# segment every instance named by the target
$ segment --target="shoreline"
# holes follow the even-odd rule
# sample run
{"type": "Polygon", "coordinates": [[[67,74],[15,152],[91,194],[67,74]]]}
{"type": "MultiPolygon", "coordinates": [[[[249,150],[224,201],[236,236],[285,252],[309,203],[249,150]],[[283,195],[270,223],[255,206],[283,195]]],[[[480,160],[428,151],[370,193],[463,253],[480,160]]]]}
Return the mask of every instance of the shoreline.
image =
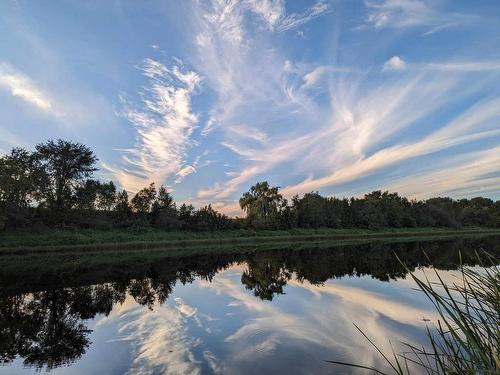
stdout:
{"type": "Polygon", "coordinates": [[[211,232],[166,232],[153,230],[141,232],[110,230],[59,230],[35,232],[24,231],[6,232],[7,237],[0,237],[0,255],[15,254],[27,254],[51,252],[80,251],[88,250],[93,251],[139,249],[165,248],[169,249],[194,247],[208,245],[233,245],[308,242],[359,240],[403,239],[436,239],[440,237],[448,238],[470,236],[500,235],[500,229],[480,228],[453,229],[433,228],[386,228],[377,230],[353,229],[299,229],[275,231],[254,231],[242,230],[211,232]]]}

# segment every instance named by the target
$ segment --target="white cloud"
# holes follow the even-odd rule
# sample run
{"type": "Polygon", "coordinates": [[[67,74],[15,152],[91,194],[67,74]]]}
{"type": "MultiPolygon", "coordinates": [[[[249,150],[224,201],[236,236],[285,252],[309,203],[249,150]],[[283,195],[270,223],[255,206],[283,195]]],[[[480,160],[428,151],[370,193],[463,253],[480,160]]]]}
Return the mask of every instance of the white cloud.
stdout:
{"type": "Polygon", "coordinates": [[[334,73],[346,73],[353,72],[353,69],[338,67],[331,65],[320,65],[307,73],[302,77],[303,83],[302,88],[309,88],[314,86],[318,84],[323,78],[326,75],[334,73]]]}
{"type": "Polygon", "coordinates": [[[489,149],[470,152],[456,156],[450,157],[432,166],[432,168],[423,168],[423,171],[415,172],[410,178],[406,176],[396,179],[385,184],[391,189],[416,198],[426,198],[430,196],[435,196],[452,195],[456,197],[487,194],[496,191],[500,185],[500,176],[496,175],[499,171],[500,159],[500,145],[489,149]]]}
{"type": "MultiPolygon", "coordinates": [[[[483,69],[496,70],[495,62],[417,63],[407,65],[401,56],[392,56],[382,70],[408,70],[405,74],[374,76],[380,69],[354,67],[340,68],[333,64],[312,65],[306,61],[292,61],[283,49],[275,48],[273,35],[301,22],[290,22],[302,18],[286,13],[280,2],[221,2],[201,3],[197,8],[197,49],[193,64],[204,77],[206,85],[215,93],[216,101],[208,112],[209,118],[200,133],[208,134],[216,128],[220,143],[236,155],[227,164],[226,177],[198,190],[198,199],[211,201],[218,209],[231,214],[241,213],[235,200],[242,187],[247,188],[260,178],[282,180],[284,175],[303,180],[284,189],[287,196],[333,186],[367,176],[390,165],[431,153],[439,149],[484,139],[491,129],[484,123],[478,123],[477,128],[466,127],[460,132],[438,133],[439,128],[448,124],[440,122],[425,124],[426,117],[432,117],[443,108],[482,90],[481,83],[476,81],[463,90],[463,84],[469,78],[466,73],[483,69]],[[408,140],[409,129],[424,128],[416,141],[408,140]],[[247,16],[267,27],[254,29],[247,16]],[[454,73],[444,75],[439,72],[445,68],[454,73]],[[320,84],[324,90],[308,90],[320,84]],[[349,73],[348,80],[345,74],[331,74],[336,72],[349,73]]],[[[425,2],[402,1],[398,2],[380,2],[367,4],[372,11],[386,11],[387,20],[380,20],[378,27],[403,27],[420,24],[432,25],[438,12],[425,2]],[[410,15],[412,19],[404,21],[402,15],[410,15]]],[[[320,2],[316,10],[309,13],[319,16],[330,9],[330,3],[320,2]]],[[[339,47],[334,43],[331,55],[337,57],[339,47]]]]}
{"type": "Polygon", "coordinates": [[[304,75],[303,78],[304,83],[303,87],[311,87],[317,84],[320,79],[324,74],[328,72],[328,67],[326,66],[319,66],[310,72],[304,75]]]}
{"type": "Polygon", "coordinates": [[[424,1],[418,0],[383,0],[381,1],[367,1],[366,5],[369,11],[367,21],[372,24],[375,28],[392,27],[405,27],[423,24],[429,24],[433,16],[433,11],[424,1]]]}
{"type": "MultiPolygon", "coordinates": [[[[217,102],[211,110],[209,118],[201,133],[208,134],[216,127],[222,139],[220,143],[234,152],[242,159],[252,163],[234,174],[230,180],[199,191],[198,198],[223,200],[236,191],[242,183],[250,180],[283,162],[295,152],[292,148],[301,149],[309,142],[303,142],[306,131],[303,126],[325,113],[301,91],[302,80],[296,74],[293,62],[286,59],[267,42],[267,38],[262,38],[257,45],[246,31],[245,12],[249,9],[255,14],[255,6],[267,7],[271,5],[257,2],[234,3],[214,2],[211,7],[204,4],[199,11],[198,23],[199,29],[197,36],[198,56],[197,68],[206,78],[206,84],[217,93],[217,102]],[[297,120],[295,129],[290,128],[287,136],[282,135],[277,138],[272,135],[280,122],[287,121],[293,118],[297,120]],[[228,34],[229,24],[232,31],[228,34]]],[[[327,11],[330,5],[325,2],[318,2],[300,16],[295,14],[287,15],[285,10],[272,12],[273,16],[266,22],[274,27],[268,27],[262,32],[282,31],[303,24],[327,11]],[[282,16],[276,17],[279,12],[282,16]]]]}
{"type": "Polygon", "coordinates": [[[188,174],[195,171],[183,165],[186,152],[191,143],[190,137],[194,128],[198,121],[198,116],[191,111],[191,97],[200,84],[201,78],[197,73],[183,69],[182,62],[169,68],[162,63],[152,59],[145,59],[140,68],[144,75],[149,78],[149,84],[145,89],[141,99],[142,105],[139,109],[126,102],[123,114],[134,126],[137,134],[135,147],[122,151],[124,160],[128,169],[116,173],[116,177],[124,188],[133,192],[143,187],[152,181],[162,185],[169,176],[176,175],[179,182],[188,174]]]}
{"type": "Polygon", "coordinates": [[[302,13],[298,14],[291,14],[287,16],[283,19],[278,27],[278,31],[287,31],[301,26],[322,15],[330,10],[330,4],[326,1],[319,1],[302,13]]]}
{"type": "Polygon", "coordinates": [[[257,142],[261,144],[265,144],[269,142],[269,138],[267,134],[263,131],[257,128],[240,125],[233,125],[228,128],[228,132],[231,133],[230,137],[234,140],[235,138],[244,139],[249,139],[257,142]]]}
{"type": "Polygon", "coordinates": [[[283,16],[285,9],[284,0],[247,0],[246,2],[251,10],[255,13],[262,17],[262,18],[271,30],[274,28],[274,27],[283,16]]]}
{"type": "Polygon", "coordinates": [[[475,72],[496,71],[500,71],[500,61],[455,61],[457,62],[437,63],[432,63],[425,65],[424,69],[429,69],[446,71],[453,72],[475,72]]]}
{"type": "Polygon", "coordinates": [[[391,70],[398,71],[406,69],[406,63],[403,59],[398,56],[392,56],[384,65],[383,70],[386,71],[391,70]]]}
{"type": "Polygon", "coordinates": [[[130,341],[134,351],[131,367],[127,370],[127,374],[149,374],[153,373],[172,374],[201,374],[200,366],[193,353],[193,349],[196,345],[196,341],[188,335],[186,325],[184,321],[188,307],[174,309],[166,305],[156,306],[154,311],[137,311],[129,321],[121,326],[120,332],[123,336],[120,340],[130,341]]]}
{"type": "MultiPolygon", "coordinates": [[[[209,10],[204,9],[203,20],[211,24],[216,27],[217,36],[226,41],[238,46],[246,41],[249,37],[245,32],[244,23],[245,16],[247,12],[258,16],[268,30],[272,31],[283,32],[297,28],[324,14],[330,10],[330,5],[327,1],[319,0],[301,13],[295,13],[287,14],[284,0],[258,0],[226,1],[215,0],[210,2],[209,10]]],[[[197,43],[201,46],[209,44],[215,35],[198,34],[197,39],[197,43]]]]}
{"type": "MultiPolygon", "coordinates": [[[[352,161],[347,160],[339,165],[345,165],[336,169],[334,173],[318,178],[310,178],[298,184],[284,188],[283,193],[287,196],[303,193],[354,180],[363,176],[369,175],[376,171],[402,161],[440,151],[458,145],[490,137],[500,135],[500,130],[495,128],[496,120],[500,115],[500,98],[495,98],[490,100],[478,103],[470,108],[457,118],[422,139],[409,143],[401,143],[383,148],[368,156],[362,154],[357,158],[353,158],[352,161]]],[[[365,139],[370,143],[377,140],[369,136],[373,132],[368,132],[365,139]]],[[[421,185],[423,194],[429,194],[429,188],[421,185]]]]}
{"type": "Polygon", "coordinates": [[[187,165],[179,170],[176,174],[175,184],[176,183],[180,183],[189,175],[196,172],[196,168],[190,165],[187,165]]]}
{"type": "Polygon", "coordinates": [[[301,13],[296,13],[286,14],[285,0],[247,0],[242,3],[247,6],[250,11],[260,16],[269,30],[281,32],[285,32],[303,25],[320,16],[330,10],[330,4],[326,1],[322,0],[318,1],[301,13]]]}
{"type": "Polygon", "coordinates": [[[422,35],[426,36],[437,32],[446,29],[470,22],[475,19],[475,16],[456,13],[446,13],[437,9],[438,2],[423,0],[370,0],[365,2],[368,11],[367,22],[377,29],[388,28],[405,28],[417,26],[429,26],[433,27],[422,35]]]}
{"type": "Polygon", "coordinates": [[[9,91],[11,95],[20,98],[20,99],[44,112],[54,114],[52,115],[57,115],[53,104],[53,100],[50,96],[37,86],[35,82],[29,77],[23,73],[20,72],[10,65],[5,63],[0,63],[0,86],[9,91]]]}
{"type": "Polygon", "coordinates": [[[202,136],[206,136],[212,132],[216,126],[217,123],[217,119],[215,115],[213,114],[211,114],[204,126],[201,132],[202,136]]]}

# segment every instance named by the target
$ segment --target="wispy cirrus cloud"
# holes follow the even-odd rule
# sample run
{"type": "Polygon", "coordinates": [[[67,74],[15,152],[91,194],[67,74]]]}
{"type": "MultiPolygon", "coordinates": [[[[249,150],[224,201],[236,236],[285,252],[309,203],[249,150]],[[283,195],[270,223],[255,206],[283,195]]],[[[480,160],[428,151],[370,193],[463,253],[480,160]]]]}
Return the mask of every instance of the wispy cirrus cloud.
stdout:
{"type": "MultiPolygon", "coordinates": [[[[299,137],[290,137],[272,143],[267,148],[264,143],[257,147],[246,147],[229,143],[224,144],[248,163],[239,173],[232,173],[229,180],[210,189],[200,191],[199,198],[227,199],[244,183],[270,171],[279,165],[292,162],[295,175],[302,173],[310,174],[308,178],[296,184],[285,186],[282,191],[288,197],[306,192],[328,188],[369,176],[393,165],[454,147],[500,136],[496,121],[500,116],[500,98],[494,97],[479,101],[469,107],[449,122],[434,124],[425,135],[413,140],[397,138],[408,129],[418,127],[442,108],[480,89],[480,83],[452,96],[448,94],[462,86],[464,72],[460,71],[450,76],[443,76],[437,71],[416,69],[403,76],[393,76],[382,85],[369,88],[357,89],[359,83],[349,87],[340,80],[330,90],[330,118],[312,118],[313,130],[299,137]]],[[[421,184],[412,185],[421,193],[416,194],[416,190],[404,189],[393,180],[393,189],[398,188],[414,197],[428,196],[432,190],[421,184]]],[[[467,182],[462,180],[464,191],[483,182],[477,175],[466,175],[471,178],[467,182]]],[[[220,208],[232,214],[239,214],[237,205],[229,203],[220,208]]],[[[408,177],[400,176],[401,181],[411,181],[412,169],[406,171],[408,177]]],[[[460,175],[459,171],[466,168],[465,164],[456,166],[455,174],[460,175]]],[[[497,168],[495,163],[488,163],[491,173],[497,168]]],[[[478,159],[479,155],[471,153],[470,160],[478,159]]],[[[435,191],[443,193],[449,191],[441,187],[435,191]]],[[[458,179],[448,179],[454,182],[459,183],[458,179]]]]}
{"type": "Polygon", "coordinates": [[[390,28],[408,28],[418,26],[427,26],[431,28],[423,34],[423,36],[430,35],[439,31],[470,22],[477,17],[470,15],[440,11],[436,6],[436,2],[425,0],[370,0],[365,2],[367,10],[367,23],[377,29],[390,28]]]}
{"type": "MultiPolygon", "coordinates": [[[[242,187],[281,169],[286,164],[291,166],[295,177],[302,175],[306,177],[302,182],[290,184],[283,189],[286,196],[327,188],[368,176],[391,165],[432,153],[438,150],[478,141],[491,135],[491,117],[485,122],[479,121],[472,127],[464,127],[461,131],[458,122],[450,124],[441,122],[425,126],[426,131],[415,140],[405,139],[404,134],[422,127],[426,118],[434,116],[443,108],[482,90],[480,82],[457,91],[469,77],[470,73],[479,72],[496,74],[496,61],[418,62],[407,63],[401,56],[393,55],[378,71],[324,64],[312,65],[294,61],[283,51],[271,47],[272,34],[286,17],[270,11],[273,17],[263,23],[274,26],[263,29],[258,46],[249,35],[245,21],[247,8],[239,8],[238,4],[217,2],[215,6],[202,8],[197,39],[198,68],[207,78],[207,84],[218,94],[218,101],[213,108],[205,130],[217,131],[220,136],[220,145],[230,150],[237,158],[230,171],[226,172],[228,179],[199,190],[197,198],[214,201],[218,208],[235,215],[240,210],[231,199],[242,187]],[[404,74],[385,74],[382,81],[376,77],[382,72],[404,71],[404,74]],[[326,89],[318,93],[310,89],[319,85],[326,89]],[[232,33],[227,34],[227,25],[231,25],[232,33]],[[440,74],[444,69],[451,74],[440,74]],[[238,38],[227,37],[238,34],[238,38]]],[[[389,27],[389,20],[394,26],[409,27],[423,24],[431,25],[439,11],[429,4],[419,1],[388,2],[367,3],[373,14],[372,21],[375,22],[375,12],[387,13],[387,20],[380,19],[379,27],[389,27]],[[406,24],[400,19],[405,14],[413,19],[406,24]]],[[[481,108],[490,114],[495,105],[485,106],[481,108]]],[[[473,111],[477,115],[480,110],[473,106],[463,112],[473,111]]]]}
{"type": "Polygon", "coordinates": [[[331,10],[331,4],[327,1],[318,1],[312,6],[304,11],[304,12],[299,14],[293,13],[283,18],[280,23],[278,27],[278,31],[287,31],[296,28],[305,24],[322,15],[331,10]]]}
{"type": "Polygon", "coordinates": [[[148,78],[148,83],[141,95],[141,105],[138,107],[124,100],[124,109],[121,114],[133,125],[136,131],[136,143],[133,148],[122,150],[125,164],[124,168],[120,169],[109,167],[115,174],[121,185],[127,190],[136,191],[153,181],[159,184],[164,184],[169,176],[176,175],[178,183],[190,173],[194,172],[194,168],[185,165],[184,159],[187,150],[191,143],[191,134],[198,121],[197,115],[191,109],[191,97],[196,93],[201,81],[201,76],[195,72],[185,69],[180,61],[170,67],[165,66],[162,62],[148,58],[143,61],[139,68],[143,75],[148,78]]]}
{"type": "MultiPolygon", "coordinates": [[[[308,117],[317,117],[322,112],[297,89],[304,81],[288,66],[284,57],[269,46],[254,44],[245,27],[245,19],[248,9],[248,3],[235,3],[215,2],[198,10],[199,28],[197,36],[198,69],[206,79],[206,83],[217,93],[217,100],[211,111],[211,115],[204,130],[205,133],[217,130],[221,136],[220,144],[233,152],[244,160],[254,162],[252,166],[246,167],[234,173],[228,182],[199,190],[198,197],[204,199],[224,199],[236,191],[241,184],[252,179],[284,161],[293,153],[292,149],[303,145],[300,133],[304,133],[304,128],[296,127],[294,136],[272,136],[277,133],[269,124],[287,121],[291,117],[297,119],[297,123],[304,121],[308,117]],[[271,142],[275,151],[270,156],[271,142]],[[247,77],[254,77],[250,82],[247,77]]],[[[304,20],[313,18],[279,13],[283,15],[266,21],[277,24],[291,18],[304,20]]],[[[311,13],[317,17],[327,9],[325,2],[315,4],[318,8],[311,13]]]]}
{"type": "MultiPolygon", "coordinates": [[[[454,120],[420,140],[386,147],[366,156],[361,154],[357,160],[345,163],[344,167],[337,168],[333,173],[320,178],[310,178],[298,184],[284,188],[284,193],[289,196],[351,181],[402,161],[439,151],[462,144],[500,135],[500,130],[496,128],[497,120],[500,115],[500,98],[495,98],[484,102],[480,102],[470,108],[454,120]]],[[[421,194],[428,196],[431,192],[421,184],[421,194]]],[[[489,167],[497,168],[494,162],[489,167]]],[[[457,169],[465,168],[465,166],[458,166],[457,169]]],[[[417,195],[413,190],[413,196],[417,195]]]]}
{"type": "Polygon", "coordinates": [[[9,64],[5,63],[0,63],[0,88],[6,89],[11,95],[20,99],[41,111],[54,115],[60,115],[56,110],[53,98],[36,84],[29,76],[19,71],[9,64]]]}
{"type": "MultiPolygon", "coordinates": [[[[271,31],[284,32],[300,27],[331,10],[331,2],[324,0],[317,1],[300,13],[287,13],[285,0],[242,0],[240,1],[234,1],[218,2],[224,10],[224,16],[219,19],[221,20],[230,13],[236,13],[243,17],[245,12],[248,11],[259,17],[263,23],[265,27],[271,31]]],[[[232,21],[236,21],[231,29],[241,31],[234,35],[242,35],[241,28],[237,25],[240,18],[232,21]]],[[[230,15],[227,20],[232,20],[230,15]]],[[[226,25],[232,24],[229,21],[226,25]]]]}
{"type": "Polygon", "coordinates": [[[302,80],[303,80],[303,84],[301,88],[310,88],[316,86],[320,82],[322,82],[324,77],[336,73],[347,73],[354,72],[354,69],[347,68],[343,67],[339,67],[331,65],[321,65],[314,68],[314,69],[303,75],[302,80]]]}
{"type": "Polygon", "coordinates": [[[497,146],[482,150],[470,152],[463,155],[454,156],[441,161],[432,168],[424,168],[420,171],[416,171],[413,176],[396,179],[390,182],[391,188],[402,193],[418,198],[424,198],[430,195],[434,196],[451,195],[458,197],[469,197],[473,195],[481,196],[488,195],[498,190],[500,183],[499,167],[500,163],[500,147],[497,146]]]}
{"type": "Polygon", "coordinates": [[[429,69],[445,71],[454,72],[481,72],[496,71],[500,71],[500,61],[493,60],[491,61],[455,61],[440,63],[431,63],[427,64],[425,68],[429,69]]]}

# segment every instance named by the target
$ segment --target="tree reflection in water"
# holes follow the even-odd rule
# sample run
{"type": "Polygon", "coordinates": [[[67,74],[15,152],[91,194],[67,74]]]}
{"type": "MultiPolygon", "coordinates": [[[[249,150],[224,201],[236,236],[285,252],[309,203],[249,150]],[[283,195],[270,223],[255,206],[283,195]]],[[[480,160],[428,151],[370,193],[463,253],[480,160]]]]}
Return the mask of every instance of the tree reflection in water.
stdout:
{"type": "MultiPolygon", "coordinates": [[[[122,304],[129,295],[138,303],[152,309],[155,305],[165,303],[177,283],[188,284],[199,278],[210,281],[219,272],[236,263],[246,264],[246,268],[241,277],[242,284],[258,298],[271,301],[276,294],[283,294],[287,283],[293,278],[300,282],[307,281],[318,286],[332,278],[368,275],[383,281],[404,277],[406,272],[394,255],[401,257],[411,269],[430,264],[422,249],[426,251],[435,267],[439,269],[455,269],[459,261],[458,254],[460,250],[463,263],[472,265],[477,261],[474,249],[483,248],[498,257],[500,252],[498,238],[486,238],[480,241],[469,241],[465,240],[390,244],[377,243],[358,246],[300,250],[292,249],[256,250],[247,254],[201,255],[188,257],[156,259],[149,263],[136,264],[126,272],[108,267],[104,277],[107,281],[103,283],[103,272],[98,272],[95,280],[87,273],[82,281],[78,279],[79,269],[50,285],[44,285],[44,291],[29,286],[34,274],[19,275],[15,278],[4,275],[1,280],[0,295],[0,361],[5,364],[11,362],[17,357],[22,358],[25,366],[50,370],[60,366],[68,366],[80,358],[91,344],[89,337],[91,332],[84,322],[101,314],[107,316],[116,304],[122,304]],[[18,286],[17,280],[23,280],[22,286],[18,286]]],[[[30,284],[36,286],[37,278],[30,284]]]]}

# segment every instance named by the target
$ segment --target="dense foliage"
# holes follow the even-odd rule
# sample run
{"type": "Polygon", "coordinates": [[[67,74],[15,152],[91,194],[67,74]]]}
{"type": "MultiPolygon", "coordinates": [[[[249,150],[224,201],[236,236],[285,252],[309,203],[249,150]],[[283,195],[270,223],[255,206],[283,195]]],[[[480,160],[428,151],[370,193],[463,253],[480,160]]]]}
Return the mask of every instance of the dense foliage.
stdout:
{"type": "Polygon", "coordinates": [[[154,183],[140,190],[130,199],[127,191],[118,191],[112,181],[104,183],[92,178],[96,168],[97,157],[87,146],[63,140],[49,141],[36,146],[35,151],[31,152],[21,148],[14,148],[11,153],[0,157],[0,229],[41,226],[104,228],[123,227],[152,227],[168,230],[217,230],[247,227],[256,229],[329,228],[436,227],[448,227],[477,226],[500,227],[500,202],[481,197],[457,200],[445,197],[433,198],[423,201],[410,200],[395,193],[377,191],[367,194],[362,198],[348,198],[324,197],[316,191],[293,197],[290,204],[280,193],[278,187],[271,186],[266,182],[260,182],[251,187],[239,200],[240,207],[247,214],[245,219],[231,218],[214,210],[211,205],[197,209],[190,205],[184,204],[178,207],[169,191],[163,185],[157,189],[154,183]]]}

